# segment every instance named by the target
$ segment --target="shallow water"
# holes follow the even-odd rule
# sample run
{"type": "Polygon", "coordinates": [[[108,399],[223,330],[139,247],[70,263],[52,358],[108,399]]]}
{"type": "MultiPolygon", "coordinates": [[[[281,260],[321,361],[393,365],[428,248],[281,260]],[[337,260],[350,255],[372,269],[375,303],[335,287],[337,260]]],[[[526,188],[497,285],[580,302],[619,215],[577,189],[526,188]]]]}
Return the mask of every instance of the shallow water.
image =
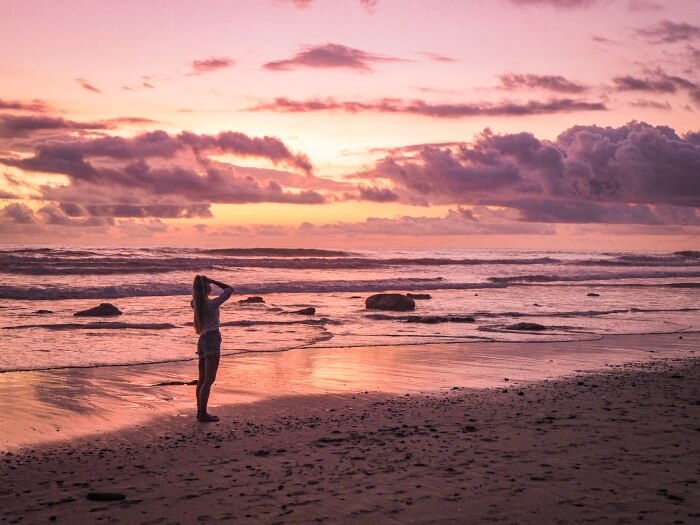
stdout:
{"type": "Polygon", "coordinates": [[[237,295],[222,308],[223,354],[284,351],[296,348],[342,348],[379,345],[472,342],[530,342],[592,340],[611,334],[676,333],[700,328],[700,252],[653,253],[540,252],[449,250],[376,250],[350,253],[294,250],[231,250],[215,251],[167,248],[29,247],[13,246],[0,249],[0,371],[11,371],[179,361],[193,359],[196,340],[191,324],[190,289],[193,274],[202,272],[234,286],[237,295]],[[403,313],[366,311],[363,299],[377,291],[430,293],[430,300],[417,300],[415,312],[403,313]],[[113,318],[83,318],[72,314],[105,301],[116,304],[124,314],[113,318]],[[444,322],[433,324],[407,322],[407,316],[474,317],[474,323],[444,322]],[[518,322],[540,323],[548,329],[540,332],[513,331],[506,327],[518,322]],[[253,294],[265,296],[265,304],[241,304],[236,301],[253,294]],[[315,316],[302,316],[291,312],[310,306],[317,308],[315,316]]]}

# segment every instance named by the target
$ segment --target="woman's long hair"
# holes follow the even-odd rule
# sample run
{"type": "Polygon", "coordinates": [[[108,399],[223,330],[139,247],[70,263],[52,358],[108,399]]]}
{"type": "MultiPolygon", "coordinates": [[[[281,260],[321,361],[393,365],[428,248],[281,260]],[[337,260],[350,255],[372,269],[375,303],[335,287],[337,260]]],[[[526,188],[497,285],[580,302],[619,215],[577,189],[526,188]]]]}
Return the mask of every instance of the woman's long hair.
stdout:
{"type": "Polygon", "coordinates": [[[196,275],[194,279],[193,286],[194,321],[195,332],[199,335],[204,322],[204,318],[206,314],[207,301],[208,297],[208,291],[207,282],[203,276],[196,275]]]}

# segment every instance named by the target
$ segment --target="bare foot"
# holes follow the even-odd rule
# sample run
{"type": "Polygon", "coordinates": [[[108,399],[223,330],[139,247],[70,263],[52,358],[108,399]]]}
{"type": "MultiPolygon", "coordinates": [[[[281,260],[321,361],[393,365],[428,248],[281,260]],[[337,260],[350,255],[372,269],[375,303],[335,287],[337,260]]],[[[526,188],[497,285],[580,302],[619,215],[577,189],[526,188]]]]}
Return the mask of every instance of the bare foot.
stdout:
{"type": "Polygon", "coordinates": [[[206,413],[206,414],[197,417],[198,421],[203,422],[215,422],[219,421],[219,417],[217,416],[206,413]]]}

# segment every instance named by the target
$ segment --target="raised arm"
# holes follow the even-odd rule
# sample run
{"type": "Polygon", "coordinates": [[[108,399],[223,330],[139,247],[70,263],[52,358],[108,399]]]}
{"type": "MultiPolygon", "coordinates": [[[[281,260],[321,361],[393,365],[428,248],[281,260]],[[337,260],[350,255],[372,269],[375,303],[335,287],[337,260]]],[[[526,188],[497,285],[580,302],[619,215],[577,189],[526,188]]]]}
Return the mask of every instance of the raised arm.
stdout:
{"type": "Polygon", "coordinates": [[[224,290],[228,288],[233,289],[232,287],[226,284],[207,277],[204,278],[208,281],[208,282],[217,286],[224,290]]]}

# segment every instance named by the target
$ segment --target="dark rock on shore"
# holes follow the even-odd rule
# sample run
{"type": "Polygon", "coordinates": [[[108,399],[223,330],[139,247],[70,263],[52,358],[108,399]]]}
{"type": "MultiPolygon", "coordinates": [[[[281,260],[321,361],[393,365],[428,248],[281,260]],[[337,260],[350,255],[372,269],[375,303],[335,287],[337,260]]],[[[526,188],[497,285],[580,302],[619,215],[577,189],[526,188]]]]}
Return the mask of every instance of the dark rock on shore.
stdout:
{"type": "Polygon", "coordinates": [[[534,331],[539,331],[546,330],[546,326],[536,323],[521,322],[505,327],[509,330],[534,331]]]}
{"type": "Polygon", "coordinates": [[[113,316],[117,316],[123,313],[115,306],[109,303],[101,303],[100,305],[92,308],[74,313],[74,316],[89,316],[94,317],[113,316]]]}
{"type": "Polygon", "coordinates": [[[406,295],[411,298],[415,300],[427,300],[432,298],[433,297],[429,294],[418,293],[418,294],[411,293],[407,293],[406,295]]]}
{"type": "Polygon", "coordinates": [[[247,304],[263,303],[265,302],[263,298],[258,296],[253,296],[242,300],[239,300],[238,303],[249,303],[247,304]]]}
{"type": "Polygon", "coordinates": [[[399,311],[415,310],[415,301],[411,298],[402,294],[376,294],[367,298],[365,302],[367,309],[373,309],[399,311]]]}
{"type": "Polygon", "coordinates": [[[302,309],[295,311],[289,313],[292,313],[302,315],[314,315],[316,311],[317,310],[313,307],[310,307],[302,309]]]}
{"type": "Polygon", "coordinates": [[[592,292],[591,292],[586,295],[589,297],[599,297],[600,295],[596,293],[592,292]]]}

